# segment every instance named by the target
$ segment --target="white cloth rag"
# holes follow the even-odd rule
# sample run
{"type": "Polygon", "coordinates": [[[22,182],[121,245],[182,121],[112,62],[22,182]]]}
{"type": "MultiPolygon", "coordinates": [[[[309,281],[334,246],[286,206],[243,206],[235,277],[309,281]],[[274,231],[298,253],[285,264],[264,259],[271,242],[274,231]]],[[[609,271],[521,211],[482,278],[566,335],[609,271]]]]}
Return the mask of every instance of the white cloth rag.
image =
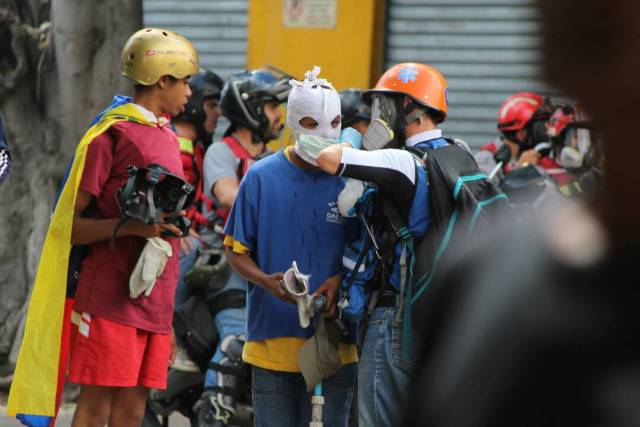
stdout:
{"type": "Polygon", "coordinates": [[[298,309],[299,320],[302,328],[307,328],[310,324],[310,320],[314,313],[312,306],[313,296],[309,294],[309,275],[302,274],[299,270],[296,261],[292,261],[292,267],[285,272],[282,283],[285,289],[296,302],[298,309]]]}
{"type": "Polygon", "coordinates": [[[137,263],[130,278],[129,287],[131,298],[136,298],[143,293],[147,297],[151,294],[156,280],[163,272],[169,257],[172,257],[172,245],[160,237],[156,237],[148,239],[140,255],[137,263]]]}
{"type": "Polygon", "coordinates": [[[350,178],[345,178],[345,186],[338,196],[337,203],[340,214],[344,217],[356,217],[356,212],[352,210],[362,195],[365,189],[364,182],[362,181],[350,178]]]}

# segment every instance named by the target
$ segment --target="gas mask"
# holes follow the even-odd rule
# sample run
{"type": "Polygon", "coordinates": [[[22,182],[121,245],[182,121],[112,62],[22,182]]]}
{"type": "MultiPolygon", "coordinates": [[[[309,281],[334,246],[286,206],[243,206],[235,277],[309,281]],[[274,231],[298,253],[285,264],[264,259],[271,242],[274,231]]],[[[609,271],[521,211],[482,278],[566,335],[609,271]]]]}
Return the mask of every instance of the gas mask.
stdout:
{"type": "Polygon", "coordinates": [[[365,150],[369,151],[373,151],[393,146],[400,145],[400,139],[405,139],[405,130],[406,122],[400,118],[403,116],[402,97],[397,95],[389,95],[382,93],[373,93],[371,96],[372,104],[371,123],[366,133],[363,138],[362,145],[365,150]]]}
{"type": "Polygon", "coordinates": [[[331,124],[335,117],[341,115],[341,110],[339,94],[327,80],[317,78],[320,71],[320,67],[315,66],[313,70],[306,72],[304,81],[290,80],[290,84],[293,88],[289,94],[287,105],[287,124],[292,130],[296,141],[295,152],[307,162],[317,166],[315,159],[316,153],[308,153],[301,144],[301,136],[307,136],[304,140],[312,146],[327,145],[339,142],[341,128],[338,124],[335,128],[331,124]],[[313,129],[307,129],[300,124],[301,119],[311,117],[318,125],[313,129]]]}
{"type": "Polygon", "coordinates": [[[567,169],[581,169],[585,164],[585,157],[591,150],[591,134],[590,130],[586,128],[570,127],[561,136],[561,143],[554,146],[554,152],[557,162],[563,167],[567,169]]]}
{"type": "Polygon", "coordinates": [[[553,154],[554,159],[564,168],[572,170],[580,169],[586,166],[588,167],[591,159],[585,160],[585,158],[593,154],[593,150],[592,137],[589,123],[585,114],[578,106],[572,105],[559,106],[547,122],[547,133],[551,137],[553,154]]]}

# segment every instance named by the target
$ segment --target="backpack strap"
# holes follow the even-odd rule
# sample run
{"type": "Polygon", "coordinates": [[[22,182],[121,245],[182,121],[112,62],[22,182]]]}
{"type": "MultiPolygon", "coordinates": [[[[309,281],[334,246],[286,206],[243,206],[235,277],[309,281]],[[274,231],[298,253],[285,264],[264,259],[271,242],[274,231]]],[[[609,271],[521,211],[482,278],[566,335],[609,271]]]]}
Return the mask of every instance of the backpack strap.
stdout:
{"type": "Polygon", "coordinates": [[[415,156],[422,166],[426,167],[428,159],[428,155],[427,151],[421,149],[415,146],[411,147],[405,147],[404,149],[415,156]]]}
{"type": "MultiPolygon", "coordinates": [[[[406,221],[400,214],[397,209],[393,204],[383,200],[383,212],[396,237],[395,242],[400,241],[402,246],[399,262],[400,270],[399,301],[399,305],[396,320],[398,321],[402,320],[403,330],[402,350],[404,357],[410,357],[410,344],[412,325],[412,312],[411,308],[412,294],[413,268],[415,264],[414,247],[414,241],[413,236],[409,229],[406,221]]],[[[391,246],[391,250],[395,250],[395,243],[391,246]]]]}
{"type": "Polygon", "coordinates": [[[241,145],[233,135],[225,136],[221,141],[227,144],[234,154],[240,161],[237,174],[239,180],[245,175],[248,169],[255,161],[254,157],[241,145]]]}

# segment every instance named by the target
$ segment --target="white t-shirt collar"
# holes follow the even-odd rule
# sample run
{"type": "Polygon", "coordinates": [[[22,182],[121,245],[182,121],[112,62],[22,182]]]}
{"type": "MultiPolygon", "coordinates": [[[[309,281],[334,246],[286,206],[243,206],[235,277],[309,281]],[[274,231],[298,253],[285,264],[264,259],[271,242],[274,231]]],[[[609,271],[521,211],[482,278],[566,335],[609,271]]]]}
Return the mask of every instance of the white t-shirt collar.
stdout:
{"type": "Polygon", "coordinates": [[[435,139],[442,138],[442,129],[433,129],[431,130],[425,131],[412,136],[407,139],[405,143],[406,147],[412,147],[420,143],[435,139]]]}

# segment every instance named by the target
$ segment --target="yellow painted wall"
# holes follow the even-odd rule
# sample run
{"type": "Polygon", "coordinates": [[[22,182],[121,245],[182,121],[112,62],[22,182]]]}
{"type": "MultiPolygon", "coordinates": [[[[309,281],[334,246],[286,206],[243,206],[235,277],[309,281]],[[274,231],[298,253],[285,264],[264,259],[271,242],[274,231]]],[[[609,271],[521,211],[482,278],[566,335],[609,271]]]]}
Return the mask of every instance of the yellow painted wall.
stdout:
{"type": "MultiPolygon", "coordinates": [[[[303,79],[305,71],[312,69],[315,64],[323,68],[319,76],[332,82],[337,90],[353,87],[358,88],[370,88],[381,74],[383,15],[384,0],[337,0],[336,24],[334,28],[288,28],[283,25],[284,0],[249,0],[247,64],[249,68],[257,68],[266,64],[271,64],[293,75],[299,79],[303,79]]],[[[288,142],[288,131],[279,143],[271,143],[274,149],[288,142]]]]}

